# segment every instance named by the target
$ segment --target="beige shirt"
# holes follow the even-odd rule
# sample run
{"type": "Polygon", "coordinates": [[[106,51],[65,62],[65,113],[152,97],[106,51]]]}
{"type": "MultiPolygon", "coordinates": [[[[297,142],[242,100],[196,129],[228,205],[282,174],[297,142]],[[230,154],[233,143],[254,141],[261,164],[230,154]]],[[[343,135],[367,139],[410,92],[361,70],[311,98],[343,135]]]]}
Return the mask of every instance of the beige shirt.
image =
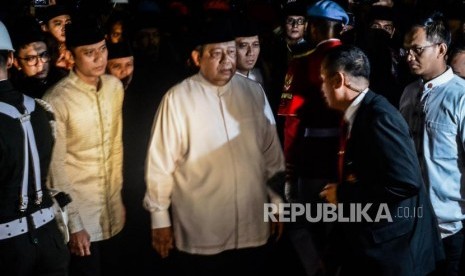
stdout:
{"type": "Polygon", "coordinates": [[[264,222],[264,204],[271,201],[278,203],[281,199],[266,187],[267,180],[277,173],[284,171],[284,159],[276,131],[273,115],[261,86],[257,83],[236,74],[229,83],[222,87],[214,86],[207,81],[198,73],[170,89],[164,97],[159,107],[154,122],[147,160],[146,176],[147,192],[144,200],[145,206],[151,213],[153,229],[173,225],[176,246],[179,250],[195,254],[214,254],[230,249],[260,246],[266,243],[269,236],[269,224],[264,222]],[[171,206],[171,217],[168,210],[171,206]]]}
{"type": "Polygon", "coordinates": [[[50,167],[50,184],[53,188],[69,193],[74,201],[68,205],[69,217],[69,227],[71,234],[84,229],[91,235],[91,241],[98,241],[110,238],[120,232],[124,224],[124,208],[121,197],[122,181],[122,116],[123,88],[121,82],[115,77],[108,75],[101,76],[101,88],[97,91],[96,87],[83,82],[72,70],[69,75],[45,93],[44,99],[52,105],[56,118],[56,142],[50,167]]]}

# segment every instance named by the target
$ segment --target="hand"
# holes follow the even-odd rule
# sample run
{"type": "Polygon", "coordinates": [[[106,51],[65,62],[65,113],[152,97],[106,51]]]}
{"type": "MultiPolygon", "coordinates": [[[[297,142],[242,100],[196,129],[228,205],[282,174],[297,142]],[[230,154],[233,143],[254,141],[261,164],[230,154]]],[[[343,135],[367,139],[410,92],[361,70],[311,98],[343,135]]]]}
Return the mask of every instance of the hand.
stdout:
{"type": "Polygon", "coordinates": [[[173,236],[173,232],[172,227],[164,227],[166,228],[162,228],[152,229],[152,246],[162,258],[165,258],[169,256],[169,251],[174,248],[173,247],[174,241],[173,236]]]}
{"type": "Polygon", "coordinates": [[[85,229],[75,233],[71,233],[70,236],[70,240],[68,244],[71,253],[82,257],[91,255],[90,248],[90,236],[85,229]]]}
{"type": "Polygon", "coordinates": [[[321,198],[326,200],[328,202],[333,204],[337,204],[338,203],[337,198],[337,184],[335,183],[328,183],[322,190],[319,195],[320,195],[321,198]]]}

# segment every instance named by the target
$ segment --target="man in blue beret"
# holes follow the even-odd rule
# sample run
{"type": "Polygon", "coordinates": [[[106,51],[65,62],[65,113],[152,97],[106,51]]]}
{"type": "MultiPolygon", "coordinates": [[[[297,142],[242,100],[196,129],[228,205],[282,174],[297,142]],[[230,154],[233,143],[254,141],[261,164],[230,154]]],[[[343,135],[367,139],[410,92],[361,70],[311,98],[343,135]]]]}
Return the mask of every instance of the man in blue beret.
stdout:
{"type": "MultiPolygon", "coordinates": [[[[285,116],[284,137],[284,150],[287,167],[287,182],[288,200],[303,203],[321,203],[320,192],[327,182],[332,182],[338,178],[338,159],[341,113],[329,108],[323,98],[321,91],[320,66],[323,59],[329,50],[341,45],[341,41],[337,38],[349,20],[347,13],[336,2],[325,0],[317,2],[307,9],[308,24],[307,31],[312,44],[316,46],[311,51],[293,59],[290,64],[286,76],[278,115],[285,116]]],[[[329,223],[312,223],[311,227],[306,221],[294,229],[296,235],[301,236],[303,231],[310,231],[310,236],[305,244],[300,241],[294,244],[305,267],[311,267],[310,263],[318,263],[323,254],[330,227],[329,223]],[[319,254],[309,254],[307,249],[312,240],[317,241],[316,248],[319,254]]],[[[291,230],[291,240],[293,235],[291,230]]]]}
{"type": "Polygon", "coordinates": [[[339,22],[343,23],[344,25],[349,23],[349,18],[345,10],[335,2],[328,0],[322,0],[317,2],[311,6],[307,9],[307,13],[308,17],[313,18],[320,18],[324,20],[339,22]]]}

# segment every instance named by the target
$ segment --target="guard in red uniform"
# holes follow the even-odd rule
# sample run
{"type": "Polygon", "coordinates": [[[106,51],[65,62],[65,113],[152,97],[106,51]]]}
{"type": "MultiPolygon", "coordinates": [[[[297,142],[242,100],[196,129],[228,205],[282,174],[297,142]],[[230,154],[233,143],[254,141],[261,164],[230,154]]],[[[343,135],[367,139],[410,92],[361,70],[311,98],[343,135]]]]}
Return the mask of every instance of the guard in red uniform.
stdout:
{"type": "MultiPolygon", "coordinates": [[[[307,11],[308,21],[307,31],[312,43],[316,45],[314,49],[295,58],[290,63],[285,79],[278,115],[285,116],[284,137],[284,149],[288,172],[287,191],[286,197],[290,201],[297,201],[301,203],[313,203],[323,202],[319,197],[319,193],[328,181],[336,181],[340,131],[341,113],[329,108],[324,99],[321,91],[320,66],[324,57],[329,50],[340,45],[341,41],[337,38],[343,28],[343,24],[348,24],[349,18],[345,11],[335,2],[327,0],[322,0],[309,7],[307,11]]],[[[294,244],[308,275],[312,275],[322,262],[323,251],[326,246],[326,240],[328,233],[327,224],[319,223],[310,225],[304,221],[294,225],[289,232],[291,240],[298,236],[300,240],[295,240],[294,244]],[[308,237],[302,242],[302,235],[308,237]]]]}

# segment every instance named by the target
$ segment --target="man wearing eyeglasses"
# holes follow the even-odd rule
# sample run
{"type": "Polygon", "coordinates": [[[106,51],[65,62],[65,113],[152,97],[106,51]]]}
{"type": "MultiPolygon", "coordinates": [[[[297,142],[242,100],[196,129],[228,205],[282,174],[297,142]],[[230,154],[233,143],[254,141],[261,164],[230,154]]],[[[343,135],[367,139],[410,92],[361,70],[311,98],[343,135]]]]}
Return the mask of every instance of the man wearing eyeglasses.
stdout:
{"type": "Polygon", "coordinates": [[[17,24],[12,26],[12,39],[14,47],[18,50],[14,54],[14,67],[11,71],[11,80],[16,87],[25,94],[34,98],[42,98],[46,90],[58,81],[60,77],[58,73],[54,68],[50,66],[50,57],[44,37],[37,22],[34,18],[27,17],[19,20],[17,24]]]}
{"type": "Polygon", "coordinates": [[[424,180],[428,189],[432,204],[438,219],[439,227],[446,254],[446,264],[443,271],[439,271],[438,275],[463,275],[464,271],[459,272],[459,265],[463,251],[464,237],[463,222],[465,218],[465,198],[463,190],[465,189],[465,156],[464,152],[465,136],[465,81],[454,74],[451,68],[446,65],[446,57],[451,35],[440,12],[434,14],[412,26],[406,35],[404,41],[404,49],[411,72],[421,78],[406,87],[400,102],[400,110],[408,123],[415,142],[424,180]]]}
{"type": "Polygon", "coordinates": [[[294,4],[295,8],[291,4],[287,4],[292,7],[288,7],[285,11],[287,14],[285,21],[285,39],[290,56],[295,55],[300,53],[309,46],[305,39],[305,31],[307,27],[307,21],[304,13],[305,9],[297,4],[294,4]],[[297,11],[296,8],[302,8],[302,11],[297,11]]]}
{"type": "Polygon", "coordinates": [[[277,30],[278,34],[271,48],[271,51],[263,51],[262,56],[270,72],[270,84],[269,88],[267,87],[268,98],[277,122],[277,126],[281,141],[283,141],[283,135],[284,121],[283,117],[277,116],[282,94],[282,90],[289,65],[293,58],[308,53],[312,48],[306,39],[305,32],[307,27],[306,8],[306,1],[300,0],[288,0],[283,7],[281,23],[277,30]]]}

